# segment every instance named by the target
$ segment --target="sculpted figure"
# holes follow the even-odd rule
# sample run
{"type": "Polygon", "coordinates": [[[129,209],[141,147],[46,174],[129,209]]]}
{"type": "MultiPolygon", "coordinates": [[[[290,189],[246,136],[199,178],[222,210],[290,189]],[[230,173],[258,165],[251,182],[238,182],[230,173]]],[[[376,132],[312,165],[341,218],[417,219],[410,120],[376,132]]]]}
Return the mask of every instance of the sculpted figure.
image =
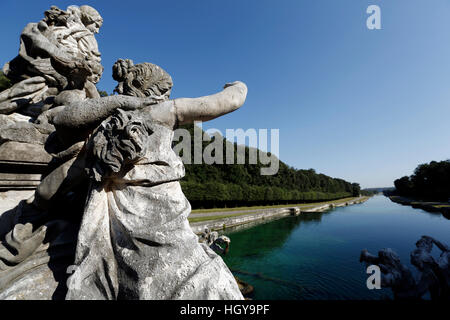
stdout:
{"type": "Polygon", "coordinates": [[[78,230],[89,186],[89,179],[86,173],[86,151],[85,142],[99,124],[119,107],[129,110],[137,109],[169,98],[148,97],[140,100],[125,96],[118,96],[108,100],[96,99],[101,104],[86,110],[85,114],[75,113],[74,123],[84,123],[73,127],[61,126],[53,119],[62,111],[72,108],[76,108],[84,103],[82,100],[53,108],[42,113],[37,120],[40,126],[50,126],[56,129],[47,140],[46,150],[53,155],[54,165],[38,186],[33,197],[20,203],[16,208],[7,214],[3,214],[0,219],[0,279],[0,299],[23,297],[30,299],[49,298],[57,299],[64,298],[66,290],[66,269],[73,262],[78,230]],[[43,287],[36,286],[35,291],[25,288],[32,278],[43,287]],[[102,110],[101,106],[114,99],[110,109],[102,110]],[[21,253],[11,261],[11,255],[16,251],[21,253]],[[44,234],[43,238],[36,237],[35,234],[44,234]],[[2,260],[5,264],[2,268],[2,260]],[[36,295],[40,291],[42,295],[36,295]]]}
{"type": "Polygon", "coordinates": [[[76,101],[63,106],[56,107],[41,114],[37,120],[38,124],[55,126],[57,130],[47,143],[47,151],[51,153],[54,158],[61,159],[61,164],[45,177],[37,189],[34,198],[28,201],[35,206],[42,209],[48,208],[49,202],[59,195],[63,195],[87,179],[85,167],[86,162],[85,142],[95,129],[103,120],[111,115],[119,108],[133,110],[168,100],[173,83],[171,77],[160,67],[150,63],[146,63],[135,66],[129,71],[122,65],[126,61],[128,68],[134,65],[132,61],[119,59],[113,66],[113,78],[119,79],[131,78],[130,82],[140,85],[136,88],[124,92],[127,96],[122,95],[111,98],[97,100],[89,102],[76,101]],[[141,97],[146,99],[134,99],[128,96],[141,97]],[[83,113],[79,113],[81,109],[80,105],[87,106],[82,108],[83,113]]]}
{"type": "Polygon", "coordinates": [[[218,254],[222,254],[226,255],[227,254],[229,250],[229,246],[231,241],[227,236],[223,235],[219,236],[218,232],[214,231],[210,232],[209,228],[205,228],[204,232],[199,236],[199,242],[207,244],[212,250],[218,254]]]}
{"type": "Polygon", "coordinates": [[[184,176],[184,165],[171,148],[174,128],[180,124],[210,120],[239,108],[245,100],[247,88],[241,81],[225,85],[224,91],[211,96],[191,99],[187,98],[166,101],[141,108],[128,108],[129,104],[111,97],[88,101],[75,107],[67,108],[54,118],[55,125],[73,128],[88,123],[86,114],[94,109],[100,114],[109,115],[112,109],[120,107],[120,111],[104,121],[92,136],[88,145],[88,160],[92,182],[79,234],[75,263],[77,267],[70,279],[67,299],[243,299],[239,289],[231,273],[221,259],[208,246],[199,244],[197,237],[192,231],[187,220],[190,210],[189,203],[183,194],[178,181],[184,176]],[[83,123],[75,121],[82,115],[83,123]]]}
{"type": "MultiPolygon", "coordinates": [[[[45,242],[37,248],[28,244],[27,239],[38,239],[44,232],[51,243],[68,243],[68,235],[63,239],[54,235],[72,234],[77,218],[68,219],[72,227],[58,224],[57,230],[66,230],[58,234],[52,219],[62,219],[58,204],[73,199],[73,195],[88,195],[85,204],[81,211],[74,263],[68,283],[66,299],[243,299],[234,278],[220,257],[205,244],[200,244],[197,237],[192,231],[187,220],[191,208],[178,182],[184,175],[184,165],[171,148],[174,129],[180,124],[209,120],[238,109],[245,102],[247,87],[241,82],[226,84],[223,91],[210,96],[169,100],[172,81],[169,75],[158,66],[146,63],[134,66],[130,60],[119,60],[114,67],[114,77],[120,81],[117,90],[125,94],[74,102],[46,111],[38,119],[57,128],[49,146],[58,150],[62,163],[46,177],[36,191],[34,199],[22,204],[20,215],[29,219],[16,225],[6,236],[6,243],[15,234],[20,234],[22,256],[32,255],[21,262],[16,260],[14,269],[8,269],[0,279],[6,279],[3,292],[0,284],[0,297],[17,296],[21,291],[22,286],[9,280],[8,275],[26,270],[23,266],[45,248],[45,242]],[[38,221],[33,224],[36,235],[25,224],[29,220],[38,221]]],[[[79,199],[71,203],[85,203],[79,199]]]]}
{"type": "Polygon", "coordinates": [[[411,254],[411,263],[422,273],[417,284],[417,290],[419,294],[429,291],[430,293],[431,299],[436,300],[442,299],[446,300],[450,299],[450,276],[450,267],[448,260],[450,253],[448,247],[431,237],[427,236],[421,236],[423,237],[416,242],[416,249],[411,254]],[[442,252],[437,262],[431,254],[434,243],[442,252]]]}
{"type": "Polygon", "coordinates": [[[416,284],[415,280],[410,270],[406,266],[402,264],[399,257],[396,252],[389,248],[378,251],[378,256],[370,254],[367,250],[362,250],[360,257],[360,262],[365,262],[369,265],[375,265],[379,266],[381,273],[381,287],[391,287],[396,299],[409,299],[417,297],[415,290],[416,284]]]}
{"type": "Polygon", "coordinates": [[[96,10],[89,6],[71,7],[64,11],[54,6],[45,13],[45,18],[38,23],[29,24],[22,33],[19,55],[4,66],[4,72],[15,85],[0,94],[0,152],[5,140],[32,146],[45,144],[45,151],[53,158],[33,197],[0,216],[0,299],[243,299],[236,282],[222,260],[208,245],[199,243],[187,220],[191,208],[178,182],[184,175],[184,165],[171,148],[174,129],[180,124],[209,120],[238,109],[245,102],[247,87],[241,82],[226,84],[223,91],[210,96],[169,100],[173,81],[161,67],[148,63],[134,65],[131,60],[118,60],[113,68],[113,77],[119,82],[115,90],[119,95],[100,98],[95,87],[103,71],[95,37],[103,21],[96,10]],[[67,282],[67,269],[72,273],[67,282]]]}
{"type": "Polygon", "coordinates": [[[89,6],[71,6],[65,11],[53,6],[50,10],[46,11],[44,19],[37,23],[30,23],[23,30],[20,39],[20,47],[18,56],[4,66],[3,71],[14,85],[10,88],[0,92],[0,161],[9,162],[14,161],[34,167],[35,173],[42,174],[40,167],[53,159],[48,155],[59,151],[45,149],[44,145],[48,137],[55,129],[53,125],[45,121],[35,120],[43,113],[56,107],[69,105],[73,102],[91,98],[100,97],[95,85],[99,80],[103,71],[100,55],[95,36],[104,21],[95,9],[89,6]]]}
{"type": "Polygon", "coordinates": [[[411,263],[417,268],[420,273],[418,279],[415,279],[408,267],[401,263],[397,254],[391,249],[384,249],[378,252],[378,256],[371,255],[366,249],[361,252],[360,261],[369,264],[374,264],[379,266],[382,273],[381,280],[381,287],[391,287],[395,299],[420,299],[425,293],[429,292],[432,300],[446,300],[450,299],[449,291],[450,285],[449,276],[450,272],[449,259],[449,248],[443,244],[429,236],[423,236],[416,244],[416,248],[411,254],[411,263]],[[434,243],[442,252],[437,263],[431,254],[434,243]]]}
{"type": "Polygon", "coordinates": [[[17,84],[10,89],[8,94],[4,93],[5,98],[0,100],[0,113],[10,113],[17,110],[33,117],[55,104],[60,105],[76,100],[99,97],[95,85],[100,79],[103,69],[100,63],[100,55],[94,34],[97,33],[103,22],[102,18],[95,9],[89,6],[83,6],[79,7],[71,6],[65,11],[53,6],[45,14],[45,18],[38,23],[30,23],[24,29],[21,36],[19,55],[4,66],[3,71],[7,77],[17,84]]]}

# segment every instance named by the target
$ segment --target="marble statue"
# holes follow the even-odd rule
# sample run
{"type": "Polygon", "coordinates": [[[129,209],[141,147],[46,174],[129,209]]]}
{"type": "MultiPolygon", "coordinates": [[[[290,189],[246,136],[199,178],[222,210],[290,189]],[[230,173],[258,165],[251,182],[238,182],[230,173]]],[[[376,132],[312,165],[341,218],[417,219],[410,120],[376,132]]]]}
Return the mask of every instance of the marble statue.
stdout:
{"type": "Polygon", "coordinates": [[[3,67],[4,74],[14,82],[13,87],[3,92],[0,98],[0,114],[9,114],[16,111],[29,116],[35,117],[52,106],[66,104],[70,101],[99,97],[95,85],[100,79],[103,69],[97,43],[94,34],[98,32],[103,22],[102,16],[91,6],[71,6],[65,11],[53,6],[45,14],[45,18],[37,23],[30,23],[23,30],[20,39],[19,55],[3,67]]]}
{"type": "Polygon", "coordinates": [[[94,99],[65,109],[53,119],[54,123],[72,130],[89,122],[89,116],[94,121],[106,117],[93,134],[86,147],[86,161],[90,170],[89,174],[92,181],[79,233],[75,263],[77,268],[69,280],[68,299],[126,298],[141,299],[231,299],[242,298],[234,278],[221,259],[207,246],[201,245],[189,225],[187,218],[191,207],[182,192],[178,181],[184,176],[184,165],[171,148],[173,130],[177,125],[198,120],[209,120],[236,109],[243,104],[247,90],[243,82],[235,82],[226,86],[224,90],[214,95],[200,98],[168,100],[147,106],[149,100],[123,96],[94,99]],[[81,117],[82,123],[76,120],[81,117]]]}
{"type": "MultiPolygon", "coordinates": [[[[40,123],[37,119],[42,113],[58,106],[67,105],[75,101],[100,97],[95,84],[100,80],[103,70],[101,63],[101,57],[95,37],[103,23],[103,19],[95,9],[89,6],[69,6],[66,11],[53,6],[44,15],[43,19],[37,23],[30,23],[24,28],[20,37],[20,47],[18,56],[4,65],[3,72],[12,82],[12,87],[0,92],[0,160],[0,164],[18,164],[20,168],[6,172],[11,176],[15,172],[16,188],[35,186],[35,182],[29,181],[23,171],[33,167],[33,174],[43,174],[42,168],[53,159],[46,150],[46,139],[56,129],[48,123],[40,123]]],[[[0,188],[2,188],[2,172],[0,172],[0,188]]],[[[12,185],[8,182],[6,188],[12,185]]]]}
{"type": "Polygon", "coordinates": [[[366,249],[361,252],[360,258],[360,262],[364,262],[368,265],[375,265],[379,266],[381,273],[381,287],[388,287],[392,289],[395,299],[421,299],[428,291],[432,300],[450,300],[450,266],[449,262],[450,254],[450,248],[432,237],[426,236],[422,236],[416,243],[416,248],[411,254],[411,263],[416,267],[419,272],[419,276],[417,280],[411,271],[406,265],[402,264],[399,257],[393,250],[389,248],[379,251],[378,256],[370,254],[366,249]],[[441,252],[437,262],[431,254],[434,244],[441,252]]]}
{"type": "MultiPolygon", "coordinates": [[[[30,85],[30,98],[24,103],[28,106],[39,104],[38,112],[32,114],[35,128],[47,128],[48,134],[43,137],[46,151],[53,159],[32,197],[19,203],[17,207],[0,215],[0,299],[243,299],[235,279],[221,258],[206,243],[199,243],[187,220],[191,207],[181,189],[179,181],[185,174],[183,163],[171,148],[174,129],[183,124],[214,119],[241,107],[246,99],[247,86],[239,81],[229,83],[218,93],[205,97],[169,99],[173,83],[169,74],[159,66],[149,63],[134,64],[131,60],[118,60],[113,67],[113,77],[118,83],[115,96],[99,97],[94,88],[103,70],[94,36],[102,24],[101,16],[90,6],[70,7],[65,11],[52,6],[41,23],[28,25],[22,35],[20,55],[6,66],[6,74],[16,82],[16,87],[30,85]],[[46,47],[46,54],[36,55],[40,46],[46,47]],[[48,106],[45,102],[51,94],[55,97],[48,106]]],[[[19,109],[11,106],[6,113],[27,109],[21,105],[19,109]]],[[[4,94],[16,98],[12,92],[4,94]]]]}
{"type": "Polygon", "coordinates": [[[204,231],[199,236],[199,241],[208,245],[212,250],[218,254],[221,254],[226,255],[229,251],[230,242],[231,242],[230,238],[224,235],[219,235],[217,231],[211,231],[207,226],[204,231]]]}

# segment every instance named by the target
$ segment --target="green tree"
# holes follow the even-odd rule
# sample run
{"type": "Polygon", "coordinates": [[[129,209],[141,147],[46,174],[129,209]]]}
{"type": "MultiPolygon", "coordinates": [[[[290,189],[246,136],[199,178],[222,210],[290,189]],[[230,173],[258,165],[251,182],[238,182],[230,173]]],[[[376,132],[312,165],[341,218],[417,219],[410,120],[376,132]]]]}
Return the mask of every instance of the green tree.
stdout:
{"type": "Polygon", "coordinates": [[[12,86],[12,84],[10,80],[6,77],[2,71],[0,71],[0,92],[6,89],[7,89],[12,86]]]}
{"type": "Polygon", "coordinates": [[[100,97],[104,97],[108,96],[108,93],[105,91],[104,91],[97,89],[98,93],[99,93],[100,97]]]}
{"type": "MultiPolygon", "coordinates": [[[[299,170],[291,167],[280,161],[278,173],[272,176],[261,176],[260,169],[265,166],[259,162],[252,164],[248,163],[249,148],[245,148],[246,158],[245,164],[215,164],[209,165],[203,164],[185,164],[186,175],[182,182],[182,188],[193,207],[250,205],[257,204],[281,204],[297,202],[335,199],[352,196],[355,192],[359,194],[359,188],[354,190],[354,186],[350,182],[316,173],[315,169],[299,170]]],[[[230,143],[220,136],[223,146],[224,160],[227,146],[231,146],[234,150],[235,159],[237,152],[237,143],[230,143]]],[[[181,128],[188,130],[193,138],[194,125],[186,125],[181,128]]],[[[194,139],[191,139],[191,150],[194,150],[194,139]]],[[[203,148],[210,143],[203,141],[203,148]]],[[[191,163],[193,159],[191,154],[191,163]]]]}
{"type": "Polygon", "coordinates": [[[355,196],[355,197],[360,195],[360,193],[361,189],[359,184],[357,183],[352,183],[352,195],[355,196]]]}

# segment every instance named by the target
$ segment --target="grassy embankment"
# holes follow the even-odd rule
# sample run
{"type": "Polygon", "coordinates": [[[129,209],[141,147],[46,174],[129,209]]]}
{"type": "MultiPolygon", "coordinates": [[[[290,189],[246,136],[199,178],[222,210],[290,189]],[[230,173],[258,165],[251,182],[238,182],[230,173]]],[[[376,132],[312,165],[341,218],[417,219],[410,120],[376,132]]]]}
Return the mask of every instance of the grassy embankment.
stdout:
{"type": "Polygon", "coordinates": [[[394,202],[404,205],[408,205],[413,207],[414,208],[418,208],[431,212],[440,212],[444,214],[445,217],[450,216],[450,203],[446,202],[426,201],[422,201],[408,198],[399,196],[390,196],[389,198],[394,202]]]}
{"type": "MultiPolygon", "coordinates": [[[[192,210],[191,214],[188,218],[190,223],[199,222],[213,220],[217,220],[226,218],[252,214],[258,213],[258,210],[283,208],[289,208],[296,207],[302,210],[306,210],[314,208],[320,206],[328,204],[338,205],[347,202],[357,199],[359,197],[350,197],[337,200],[330,201],[326,201],[314,203],[285,205],[260,206],[229,208],[208,209],[204,209],[192,210]],[[206,213],[210,213],[215,215],[205,216],[203,215],[196,218],[196,214],[204,214],[206,213]],[[218,215],[216,214],[223,211],[224,215],[218,215]],[[236,213],[231,213],[236,211],[240,211],[236,213]]],[[[369,197],[362,197],[361,200],[365,200],[369,197]]]]}

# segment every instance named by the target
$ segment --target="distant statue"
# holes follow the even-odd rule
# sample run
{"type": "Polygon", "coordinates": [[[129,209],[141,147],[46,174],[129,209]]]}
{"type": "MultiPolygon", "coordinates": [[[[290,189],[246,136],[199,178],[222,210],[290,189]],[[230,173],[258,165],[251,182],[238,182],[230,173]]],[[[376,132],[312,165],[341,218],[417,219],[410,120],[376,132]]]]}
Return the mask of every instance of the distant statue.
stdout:
{"type": "Polygon", "coordinates": [[[210,230],[207,226],[204,231],[200,234],[199,238],[199,242],[207,244],[212,250],[218,254],[222,254],[225,255],[228,253],[230,244],[231,241],[229,237],[222,235],[219,236],[218,232],[214,231],[210,231],[210,230]]]}
{"type": "Polygon", "coordinates": [[[379,266],[382,273],[381,278],[381,287],[391,287],[395,299],[421,299],[428,291],[432,300],[450,300],[450,268],[449,261],[450,251],[448,247],[431,237],[427,236],[423,236],[416,244],[416,248],[411,254],[411,262],[418,270],[420,274],[418,279],[415,278],[409,268],[400,262],[398,255],[390,248],[379,251],[378,256],[371,255],[367,250],[362,250],[360,258],[360,262],[365,262],[369,265],[373,264],[379,266]],[[431,253],[434,244],[441,250],[440,259],[436,262],[431,253]]]}

